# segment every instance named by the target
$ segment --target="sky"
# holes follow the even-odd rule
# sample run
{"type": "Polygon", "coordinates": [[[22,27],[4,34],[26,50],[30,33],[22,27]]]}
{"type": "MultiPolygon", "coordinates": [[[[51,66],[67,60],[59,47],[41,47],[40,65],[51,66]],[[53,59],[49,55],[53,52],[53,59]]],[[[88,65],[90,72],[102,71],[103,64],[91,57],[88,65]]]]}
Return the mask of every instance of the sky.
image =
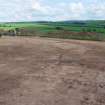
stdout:
{"type": "Polygon", "coordinates": [[[24,21],[54,21],[71,20],[104,20],[105,18],[105,0],[0,0],[0,22],[7,22],[24,21]]]}

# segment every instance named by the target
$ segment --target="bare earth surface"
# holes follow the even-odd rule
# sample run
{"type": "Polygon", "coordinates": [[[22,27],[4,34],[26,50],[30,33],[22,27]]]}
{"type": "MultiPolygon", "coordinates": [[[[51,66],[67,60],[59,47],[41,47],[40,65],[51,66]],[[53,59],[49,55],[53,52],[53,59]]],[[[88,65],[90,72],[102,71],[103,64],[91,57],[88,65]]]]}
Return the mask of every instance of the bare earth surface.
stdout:
{"type": "Polygon", "coordinates": [[[105,42],[96,42],[82,41],[53,39],[49,39],[45,38],[46,39],[38,38],[21,38],[17,37],[19,38],[1,38],[0,41],[0,105],[105,105],[105,42]]]}

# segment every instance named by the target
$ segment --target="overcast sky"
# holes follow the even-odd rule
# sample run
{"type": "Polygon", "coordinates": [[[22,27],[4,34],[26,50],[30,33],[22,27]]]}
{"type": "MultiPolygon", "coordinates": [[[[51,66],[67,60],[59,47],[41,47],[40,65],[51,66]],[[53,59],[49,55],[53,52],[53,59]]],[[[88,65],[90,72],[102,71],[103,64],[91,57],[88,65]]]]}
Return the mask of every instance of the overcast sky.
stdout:
{"type": "Polygon", "coordinates": [[[10,21],[31,21],[50,20],[56,21],[63,20],[85,20],[89,19],[93,20],[98,19],[105,19],[105,0],[0,0],[0,20],[1,22],[10,21]]]}

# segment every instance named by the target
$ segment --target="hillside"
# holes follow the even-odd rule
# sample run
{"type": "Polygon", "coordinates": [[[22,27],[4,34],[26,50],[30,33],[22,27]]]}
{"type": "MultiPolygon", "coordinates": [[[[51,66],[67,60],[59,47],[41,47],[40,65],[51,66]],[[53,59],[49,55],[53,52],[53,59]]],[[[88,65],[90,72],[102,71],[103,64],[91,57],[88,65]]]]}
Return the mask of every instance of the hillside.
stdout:
{"type": "Polygon", "coordinates": [[[55,38],[72,39],[87,40],[91,40],[104,41],[105,39],[105,21],[103,20],[104,21],[98,20],[94,21],[64,21],[54,22],[46,21],[30,22],[17,22],[1,23],[0,26],[0,35],[3,36],[35,36],[42,37],[55,38]]]}

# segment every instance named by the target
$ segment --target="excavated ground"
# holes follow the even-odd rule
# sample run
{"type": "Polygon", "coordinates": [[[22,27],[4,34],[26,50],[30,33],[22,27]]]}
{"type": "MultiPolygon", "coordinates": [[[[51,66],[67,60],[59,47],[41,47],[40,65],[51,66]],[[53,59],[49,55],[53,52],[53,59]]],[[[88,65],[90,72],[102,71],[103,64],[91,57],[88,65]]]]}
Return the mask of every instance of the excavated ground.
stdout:
{"type": "Polygon", "coordinates": [[[0,41],[0,105],[105,105],[105,42],[100,42],[69,40],[58,39],[36,38],[11,37],[7,37],[5,38],[1,38],[0,41]]]}

